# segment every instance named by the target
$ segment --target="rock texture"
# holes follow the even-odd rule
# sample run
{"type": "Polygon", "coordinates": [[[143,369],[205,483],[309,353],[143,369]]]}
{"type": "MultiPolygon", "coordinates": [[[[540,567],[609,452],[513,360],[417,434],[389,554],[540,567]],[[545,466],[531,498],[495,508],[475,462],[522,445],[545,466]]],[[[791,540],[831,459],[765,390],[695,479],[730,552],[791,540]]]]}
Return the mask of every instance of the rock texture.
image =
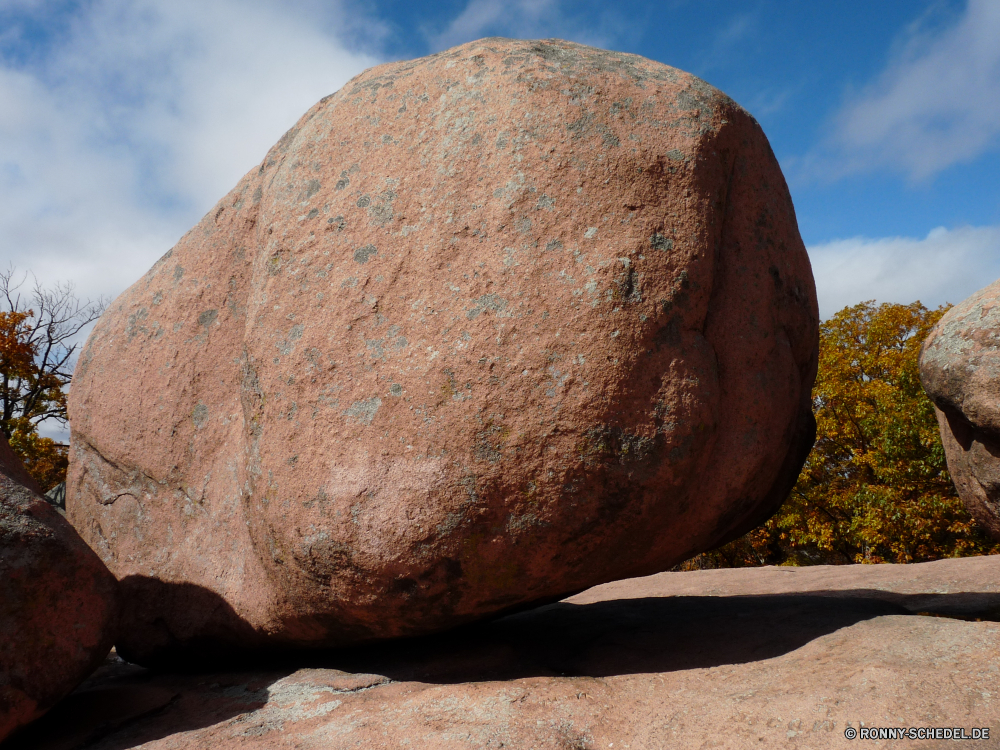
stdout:
{"type": "Polygon", "coordinates": [[[113,643],[116,605],[114,577],[66,521],[37,491],[37,487],[0,433],[0,740],[38,717],[77,686],[101,663],[113,643]]]}
{"type": "Polygon", "coordinates": [[[975,294],[950,310],[932,331],[923,345],[920,362],[920,376],[925,389],[935,403],[949,470],[965,506],[980,525],[996,539],[1000,540],[1000,280],[975,294]]]}
{"type": "MultiPolygon", "coordinates": [[[[154,674],[134,666],[112,663],[40,722],[23,746],[36,750],[124,750],[141,746],[144,750],[406,748],[540,748],[590,750],[685,748],[851,748],[843,732],[849,727],[933,727],[990,728],[990,740],[964,743],[976,748],[1000,748],[1000,560],[999,556],[902,565],[745,569],[662,574],[604,585],[559,603],[439,637],[314,655],[309,666],[292,664],[193,676],[154,674]]],[[[952,741],[861,741],[862,746],[951,748],[952,741]]]]}
{"type": "Polygon", "coordinates": [[[0,435],[0,475],[38,495],[44,495],[41,487],[28,472],[21,461],[11,448],[5,436],[0,435]]]}
{"type": "Polygon", "coordinates": [[[68,515],[122,581],[127,605],[119,651],[142,664],[227,644],[333,645],[431,632],[621,577],[658,571],[740,534],[772,513],[788,493],[814,437],[809,395],[816,367],[818,317],[812,276],[783,177],[759,125],[729,98],[692,76],[649,60],[563,42],[487,39],[426,58],[372,68],[311,109],[254,170],[101,318],[81,355],[70,398],[73,433],[68,515]]]}

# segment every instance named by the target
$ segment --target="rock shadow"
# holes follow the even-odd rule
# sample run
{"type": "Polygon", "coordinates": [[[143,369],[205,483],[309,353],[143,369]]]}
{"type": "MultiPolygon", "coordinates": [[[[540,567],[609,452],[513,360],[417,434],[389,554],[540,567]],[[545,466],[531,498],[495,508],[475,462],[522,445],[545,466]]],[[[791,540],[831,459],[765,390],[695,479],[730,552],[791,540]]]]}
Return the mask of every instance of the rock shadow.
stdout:
{"type": "Polygon", "coordinates": [[[1,750],[83,750],[87,748],[122,750],[178,732],[201,729],[266,705],[269,685],[287,674],[278,666],[259,665],[256,653],[231,647],[232,642],[252,643],[261,639],[222,597],[207,589],[190,583],[169,583],[143,576],[128,576],[119,582],[119,596],[129,603],[120,614],[119,633],[140,629],[144,636],[140,649],[123,653],[158,667],[155,671],[123,660],[114,650],[100,668],[41,718],[16,732],[0,745],[1,750]],[[159,614],[165,609],[180,612],[170,628],[159,614]]]}
{"type": "Polygon", "coordinates": [[[1,750],[125,750],[175,734],[204,728],[232,719],[266,706],[269,686],[288,674],[288,670],[235,671],[203,674],[158,672],[123,662],[112,653],[105,664],[94,675],[37,721],[22,729],[0,744],[1,750]]]}
{"type": "Polygon", "coordinates": [[[873,598],[850,600],[820,595],[779,594],[775,595],[654,597],[578,604],[560,602],[486,623],[468,626],[439,635],[324,653],[320,658],[324,666],[349,671],[381,674],[397,681],[413,680],[446,684],[490,680],[506,680],[540,676],[588,676],[593,677],[673,671],[752,662],[776,657],[794,650],[819,637],[864,620],[886,615],[912,615],[904,605],[873,598]]]}
{"type": "MultiPolygon", "coordinates": [[[[559,602],[435,635],[342,649],[274,652],[213,649],[213,639],[192,641],[186,653],[183,639],[172,640],[168,658],[159,658],[157,671],[112,661],[31,727],[2,745],[3,750],[123,750],[180,732],[191,731],[238,718],[266,705],[272,684],[301,668],[327,668],[349,673],[379,675],[396,682],[413,681],[435,684],[498,681],[544,676],[606,676],[664,672],[747,663],[781,656],[835,631],[878,616],[927,614],[964,619],[1000,619],[1000,593],[904,594],[867,589],[738,596],[669,596],[577,603],[559,602]]],[[[218,614],[225,602],[211,600],[210,609],[218,614]]],[[[212,597],[200,590],[195,600],[208,602],[212,597]]]]}
{"type": "Polygon", "coordinates": [[[732,596],[688,596],[624,599],[581,604],[562,602],[433,636],[325,653],[310,661],[346,671],[376,673],[398,681],[413,680],[444,684],[490,680],[505,680],[547,675],[603,677],[626,674],[655,673],[747,663],[781,656],[835,631],[875,617],[890,615],[930,615],[969,620],[1000,620],[1000,594],[982,593],[927,594],[899,594],[876,590],[860,589],[787,594],[732,596]]]}

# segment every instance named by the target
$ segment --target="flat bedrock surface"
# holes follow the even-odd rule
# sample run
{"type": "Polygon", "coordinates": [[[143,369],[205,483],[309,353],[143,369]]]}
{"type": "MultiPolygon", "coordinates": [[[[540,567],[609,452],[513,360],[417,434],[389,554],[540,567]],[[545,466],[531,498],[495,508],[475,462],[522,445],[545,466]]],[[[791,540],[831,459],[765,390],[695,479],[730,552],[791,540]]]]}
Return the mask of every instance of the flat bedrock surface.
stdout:
{"type": "MultiPolygon", "coordinates": [[[[309,661],[193,675],[159,674],[121,663],[110,663],[10,748],[117,750],[223,750],[227,748],[611,748],[680,748],[719,747],[844,748],[846,726],[990,727],[992,739],[970,747],[1000,748],[1000,556],[899,565],[745,569],[662,574],[599,586],[557,604],[440,636],[376,647],[312,654],[309,661]]],[[[927,741],[919,747],[951,747],[927,741]]]]}

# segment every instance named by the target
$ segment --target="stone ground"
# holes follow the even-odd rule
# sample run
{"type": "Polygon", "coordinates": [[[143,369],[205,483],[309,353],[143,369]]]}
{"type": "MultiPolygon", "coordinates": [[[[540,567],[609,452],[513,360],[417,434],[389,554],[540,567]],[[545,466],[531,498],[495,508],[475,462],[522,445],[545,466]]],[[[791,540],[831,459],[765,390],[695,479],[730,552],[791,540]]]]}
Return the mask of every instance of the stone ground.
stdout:
{"type": "Polygon", "coordinates": [[[361,649],[316,653],[291,661],[263,663],[237,670],[182,674],[154,673],[110,657],[104,667],[52,711],[2,749],[92,750],[227,748],[632,748],[851,748],[856,742],[869,747],[953,747],[948,740],[847,740],[846,727],[989,727],[991,738],[959,746],[1000,749],[1000,555],[908,565],[772,568],[669,573],[601,585],[558,603],[436,637],[361,649]]]}

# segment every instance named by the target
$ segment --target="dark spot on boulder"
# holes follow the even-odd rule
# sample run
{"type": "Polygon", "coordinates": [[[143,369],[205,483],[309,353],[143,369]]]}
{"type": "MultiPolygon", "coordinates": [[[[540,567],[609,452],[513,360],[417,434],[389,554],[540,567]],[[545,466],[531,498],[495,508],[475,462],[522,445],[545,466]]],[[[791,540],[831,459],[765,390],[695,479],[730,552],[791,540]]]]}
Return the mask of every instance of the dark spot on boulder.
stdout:
{"type": "Polygon", "coordinates": [[[672,249],[674,244],[672,239],[666,237],[659,233],[654,233],[650,239],[650,243],[653,249],[666,252],[672,249]]]}
{"type": "Polygon", "coordinates": [[[312,179],[307,182],[301,200],[307,200],[319,192],[321,188],[321,184],[318,180],[312,179]]]}
{"type": "Polygon", "coordinates": [[[209,411],[207,406],[200,402],[193,408],[192,416],[192,420],[196,428],[200,430],[204,427],[208,420],[209,416],[209,411]]]}
{"type": "Polygon", "coordinates": [[[375,246],[370,244],[357,248],[354,252],[353,257],[356,262],[360,264],[366,263],[369,259],[377,254],[377,250],[375,246]]]}
{"type": "Polygon", "coordinates": [[[473,320],[485,311],[498,312],[504,310],[507,306],[507,301],[495,294],[489,293],[473,300],[474,304],[466,313],[469,320],[473,320]]]}

